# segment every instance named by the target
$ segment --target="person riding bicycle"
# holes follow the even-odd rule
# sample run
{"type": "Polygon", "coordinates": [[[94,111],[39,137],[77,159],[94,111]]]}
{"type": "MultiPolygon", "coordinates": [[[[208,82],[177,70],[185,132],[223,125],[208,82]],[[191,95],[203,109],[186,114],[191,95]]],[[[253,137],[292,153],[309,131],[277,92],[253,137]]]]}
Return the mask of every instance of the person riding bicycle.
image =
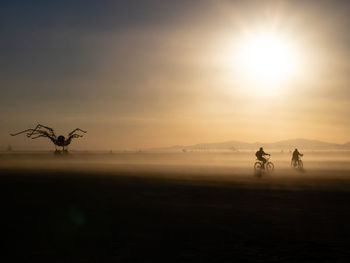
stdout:
{"type": "Polygon", "coordinates": [[[291,162],[293,163],[294,162],[298,163],[296,162],[299,162],[300,158],[299,160],[299,156],[303,156],[304,155],[300,153],[297,148],[293,151],[292,158],[291,162]]]}
{"type": "Polygon", "coordinates": [[[257,151],[255,155],[256,155],[257,159],[263,163],[262,165],[262,169],[265,169],[265,164],[267,161],[263,156],[269,155],[270,157],[270,154],[264,152],[263,148],[261,146],[259,150],[260,151],[257,151]]]}

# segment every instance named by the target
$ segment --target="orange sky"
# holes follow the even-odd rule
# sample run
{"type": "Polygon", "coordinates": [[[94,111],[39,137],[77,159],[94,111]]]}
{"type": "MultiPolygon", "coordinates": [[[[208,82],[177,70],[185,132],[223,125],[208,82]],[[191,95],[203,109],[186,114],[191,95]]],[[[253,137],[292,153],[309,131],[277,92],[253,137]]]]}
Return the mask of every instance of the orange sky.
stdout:
{"type": "Polygon", "coordinates": [[[310,1],[306,4],[302,1],[272,1],[179,1],[168,6],[164,3],[132,5],[116,3],[111,6],[99,5],[82,9],[77,5],[67,9],[47,4],[28,8],[9,5],[1,27],[3,41],[0,50],[3,59],[0,82],[3,88],[0,107],[1,113],[0,146],[4,148],[10,143],[16,148],[53,148],[46,139],[31,141],[24,137],[10,137],[8,133],[33,127],[38,123],[47,125],[64,135],[76,127],[88,130],[88,134],[81,140],[72,143],[71,149],[132,149],[236,140],[247,141],[273,141],[300,137],[342,143],[350,140],[350,125],[347,120],[350,113],[349,98],[349,54],[350,40],[347,33],[350,23],[348,16],[350,5],[345,2],[310,1]],[[272,31],[295,48],[298,59],[298,73],[280,82],[262,83],[252,75],[242,75],[237,65],[236,46],[248,34],[272,31]],[[19,22],[12,23],[11,12],[19,14],[19,22]]]}

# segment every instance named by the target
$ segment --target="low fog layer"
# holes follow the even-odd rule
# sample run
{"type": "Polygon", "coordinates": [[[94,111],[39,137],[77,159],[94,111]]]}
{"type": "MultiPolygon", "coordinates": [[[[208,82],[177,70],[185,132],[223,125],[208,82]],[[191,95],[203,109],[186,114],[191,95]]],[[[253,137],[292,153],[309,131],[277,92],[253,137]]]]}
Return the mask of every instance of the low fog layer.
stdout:
{"type": "MultiPolygon", "coordinates": [[[[174,153],[140,152],[97,153],[91,152],[82,153],[72,152],[66,155],[55,155],[51,152],[21,153],[17,152],[0,154],[0,169],[9,171],[18,169],[31,170],[36,170],[73,171],[92,172],[101,173],[106,172],[117,173],[123,171],[135,172],[141,175],[145,173],[149,175],[160,173],[164,175],[175,175],[185,177],[189,175],[212,175],[214,180],[222,175],[227,176],[248,176],[252,175],[253,167],[256,158],[253,151],[245,152],[182,152],[174,153]]],[[[341,173],[343,175],[350,175],[350,151],[311,151],[309,152],[304,152],[302,159],[304,163],[304,169],[302,172],[305,176],[312,175],[323,175],[327,174],[330,176],[341,173]]],[[[271,152],[271,160],[275,165],[274,177],[289,174],[295,175],[302,174],[290,168],[291,152],[271,152]]]]}

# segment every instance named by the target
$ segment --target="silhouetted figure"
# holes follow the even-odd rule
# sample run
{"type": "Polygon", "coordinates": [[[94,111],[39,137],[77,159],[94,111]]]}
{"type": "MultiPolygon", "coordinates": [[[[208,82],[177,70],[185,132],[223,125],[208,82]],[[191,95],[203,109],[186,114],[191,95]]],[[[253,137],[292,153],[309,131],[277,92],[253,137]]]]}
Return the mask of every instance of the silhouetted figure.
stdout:
{"type": "Polygon", "coordinates": [[[12,152],[13,149],[11,145],[8,145],[7,150],[8,152],[12,152]]]}
{"type": "Polygon", "coordinates": [[[263,163],[262,165],[262,169],[265,169],[265,164],[267,161],[263,156],[269,155],[270,157],[270,154],[264,152],[263,148],[261,146],[260,149],[256,152],[255,156],[256,154],[257,159],[263,163]]]}
{"type": "Polygon", "coordinates": [[[53,129],[46,126],[44,126],[40,124],[39,124],[33,129],[28,129],[14,134],[10,134],[11,136],[15,136],[26,132],[26,136],[29,138],[35,139],[41,137],[46,137],[50,139],[54,144],[56,149],[55,153],[61,153],[59,152],[61,151],[57,150],[57,146],[62,147],[62,152],[66,152],[68,151],[64,148],[66,147],[70,144],[72,139],[75,138],[79,138],[84,136],[75,132],[81,132],[86,133],[86,131],[84,131],[78,128],[74,129],[73,131],[68,134],[68,138],[67,139],[63,136],[61,135],[57,137],[56,136],[53,129]]]}
{"type": "Polygon", "coordinates": [[[295,163],[297,164],[301,161],[300,160],[299,156],[303,156],[304,155],[300,153],[297,148],[293,151],[292,155],[292,159],[291,162],[292,166],[294,162],[295,163]]]}

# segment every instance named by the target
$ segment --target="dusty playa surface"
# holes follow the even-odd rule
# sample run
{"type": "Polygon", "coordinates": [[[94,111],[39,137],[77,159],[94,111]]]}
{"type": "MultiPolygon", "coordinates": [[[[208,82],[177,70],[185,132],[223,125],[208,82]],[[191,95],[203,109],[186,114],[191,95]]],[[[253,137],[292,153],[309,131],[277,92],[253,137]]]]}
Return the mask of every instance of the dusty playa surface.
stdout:
{"type": "Polygon", "coordinates": [[[347,262],[350,258],[349,248],[350,238],[350,208],[350,155],[346,152],[310,153],[304,159],[305,171],[296,171],[289,168],[289,154],[274,153],[272,160],[276,168],[273,174],[254,175],[253,168],[254,158],[248,153],[117,153],[113,154],[95,153],[73,154],[56,157],[49,153],[24,153],[0,154],[1,218],[2,238],[5,242],[2,257],[13,260],[61,262],[152,262],[157,261],[170,262],[347,262]]]}

